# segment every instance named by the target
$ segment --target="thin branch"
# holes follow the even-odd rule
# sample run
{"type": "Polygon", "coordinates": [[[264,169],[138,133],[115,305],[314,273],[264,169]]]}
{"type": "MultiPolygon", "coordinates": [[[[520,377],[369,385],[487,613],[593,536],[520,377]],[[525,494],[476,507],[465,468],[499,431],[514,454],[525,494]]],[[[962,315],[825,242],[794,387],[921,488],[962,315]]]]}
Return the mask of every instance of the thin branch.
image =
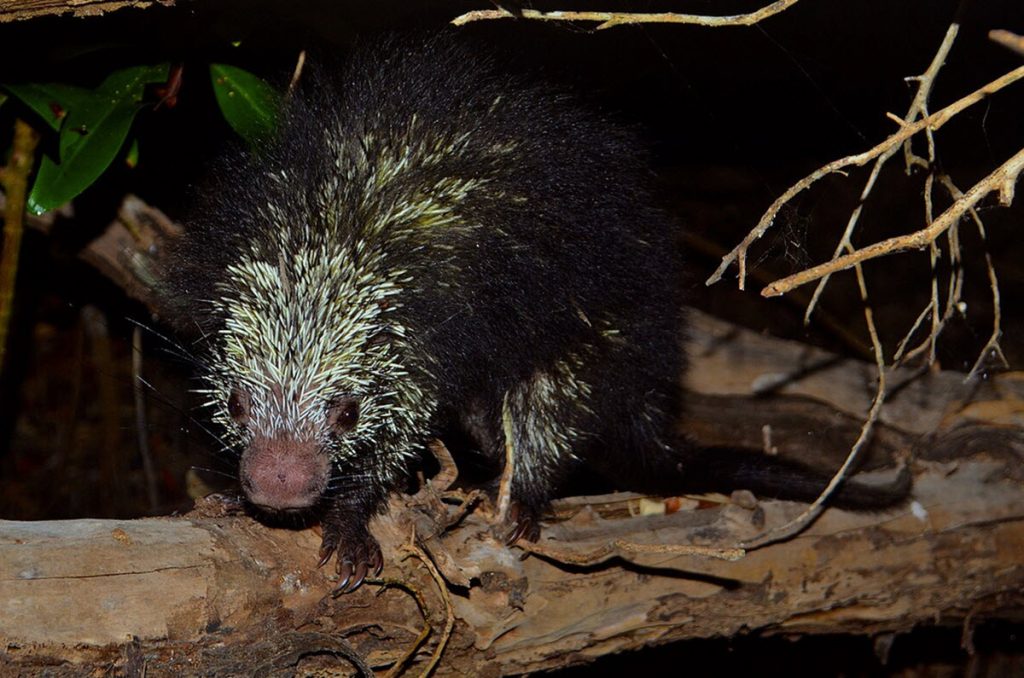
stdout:
{"type": "Polygon", "coordinates": [[[754,12],[743,14],[723,16],[711,16],[675,13],[643,13],[587,11],[555,11],[545,12],[532,9],[523,9],[517,14],[504,9],[477,10],[468,12],[457,17],[450,22],[454,25],[459,26],[475,21],[516,18],[550,21],[576,21],[601,22],[595,29],[601,30],[621,25],[657,23],[698,25],[708,27],[737,26],[750,26],[782,12],[796,4],[799,0],[778,0],[754,12]]]}
{"type": "Polygon", "coordinates": [[[1018,35],[1006,30],[991,30],[988,35],[989,39],[997,43],[1024,56],[1024,36],[1018,35]]]}
{"type": "MultiPolygon", "coordinates": [[[[868,260],[909,249],[920,249],[927,246],[954,224],[991,192],[999,191],[1001,204],[1007,206],[1012,202],[1015,184],[1020,173],[1024,168],[1024,149],[1020,149],[1015,155],[970,189],[929,226],[914,233],[894,237],[865,247],[822,264],[791,275],[767,286],[761,292],[762,296],[769,297],[781,295],[790,290],[834,272],[844,270],[868,260]]],[[[1018,69],[1024,74],[1024,68],[1018,69]]]]}
{"type": "Polygon", "coordinates": [[[8,331],[13,303],[14,289],[17,274],[28,185],[28,178],[33,166],[39,136],[30,125],[19,119],[14,122],[14,138],[9,162],[0,176],[6,197],[4,216],[2,253],[0,257],[0,368],[4,365],[8,331]]]}
{"type": "Polygon", "coordinates": [[[864,311],[865,320],[872,343],[878,377],[876,392],[858,437],[851,448],[843,464],[836,472],[827,486],[813,503],[806,508],[798,517],[753,539],[741,543],[740,547],[750,551],[788,538],[803,531],[820,515],[827,500],[848,475],[864,446],[870,438],[875,424],[878,420],[886,395],[886,374],[884,353],[874,320],[862,267],[858,264],[855,268],[864,311]]]}
{"type": "MultiPolygon", "coordinates": [[[[912,122],[928,116],[928,102],[934,83],[939,71],[944,64],[959,32],[959,22],[953,22],[949,27],[940,46],[924,74],[915,78],[908,78],[908,80],[918,80],[919,86],[905,118],[905,122],[912,122]]],[[[904,146],[905,160],[908,173],[917,158],[913,153],[910,140],[904,146]]],[[[935,157],[934,130],[926,129],[930,161],[934,162],[935,157]]]]}
{"type": "MultiPolygon", "coordinates": [[[[745,289],[746,259],[748,248],[769,229],[779,211],[798,194],[826,176],[852,166],[862,166],[897,147],[912,136],[925,129],[936,131],[952,118],[967,108],[1024,77],[1024,65],[1009,72],[935,113],[912,124],[907,124],[884,141],[868,151],[838,159],[816,170],[786,190],[768,209],[755,227],[740,244],[724,257],[722,262],[706,282],[708,286],[720,280],[727,269],[736,261],[739,268],[739,289],[745,289]]],[[[817,276],[804,281],[805,283],[822,276],[817,276]]]]}
{"type": "Polygon", "coordinates": [[[291,79],[286,91],[289,96],[294,92],[300,80],[303,73],[307,55],[306,50],[301,50],[298,55],[291,79]]]}
{"type": "MultiPolygon", "coordinates": [[[[986,247],[984,252],[993,305],[993,330],[986,344],[979,353],[978,357],[968,374],[967,379],[974,377],[980,369],[985,360],[986,356],[990,355],[997,359],[1003,367],[1008,367],[1009,363],[1002,351],[999,341],[1001,334],[1001,299],[997,275],[992,260],[991,255],[986,247]]],[[[971,208],[968,212],[978,231],[979,236],[984,243],[987,239],[986,230],[980,216],[975,209],[971,208]]],[[[959,200],[964,195],[948,176],[943,176],[940,180],[955,200],[959,200]]]]}
{"type": "Polygon", "coordinates": [[[415,544],[415,532],[408,543],[402,546],[400,550],[420,560],[433,578],[445,607],[445,626],[431,659],[421,674],[421,678],[428,677],[437,665],[451,636],[454,626],[454,608],[444,579],[430,558],[420,547],[415,544]]]}

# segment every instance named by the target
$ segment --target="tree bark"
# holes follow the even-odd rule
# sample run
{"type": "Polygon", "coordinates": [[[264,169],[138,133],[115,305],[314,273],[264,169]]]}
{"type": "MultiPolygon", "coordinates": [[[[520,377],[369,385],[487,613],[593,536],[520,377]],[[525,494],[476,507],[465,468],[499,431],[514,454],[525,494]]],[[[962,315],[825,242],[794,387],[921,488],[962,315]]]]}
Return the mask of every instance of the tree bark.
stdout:
{"type": "MultiPolygon", "coordinates": [[[[612,652],[680,639],[725,635],[905,632],[917,625],[1020,615],[1024,585],[1024,497],[1019,460],[1024,434],[1019,425],[1024,384],[1020,374],[1003,374],[980,383],[964,383],[961,374],[933,372],[919,377],[895,394],[872,447],[873,465],[884,466],[914,451],[914,502],[878,515],[830,510],[799,536],[725,560],[700,554],[700,548],[730,549],[801,512],[798,503],[752,501],[747,493],[661,499],[622,494],[561,500],[531,556],[491,537],[488,499],[450,489],[454,473],[442,453],[442,472],[413,496],[394,496],[390,513],[372,526],[386,553],[385,578],[343,597],[331,598],[333,573],[314,568],[319,540],[313,530],[272,529],[206,500],[190,516],[126,521],[82,520],[30,523],[0,522],[0,639],[8,650],[0,659],[0,672],[48,670],[73,675],[111,666],[130,675],[270,675],[286,669],[353,668],[356,660],[381,670],[410,656],[405,668],[418,673],[437,652],[441,674],[515,674],[584,662],[612,652]],[[453,631],[441,647],[449,617],[453,631]]],[[[694,318],[688,386],[694,393],[683,424],[706,442],[761,445],[765,425],[771,426],[771,445],[825,467],[836,467],[860,425],[859,417],[872,390],[870,365],[840,360],[801,345],[763,337],[698,315],[694,318]],[[749,395],[751,385],[775,384],[771,397],[749,395]],[[797,378],[780,378],[795,366],[813,366],[797,378]]]]}
{"type": "Polygon", "coordinates": [[[130,7],[140,9],[155,5],[172,6],[175,0],[0,0],[0,23],[31,19],[54,15],[72,15],[76,17],[97,16],[130,7]]]}

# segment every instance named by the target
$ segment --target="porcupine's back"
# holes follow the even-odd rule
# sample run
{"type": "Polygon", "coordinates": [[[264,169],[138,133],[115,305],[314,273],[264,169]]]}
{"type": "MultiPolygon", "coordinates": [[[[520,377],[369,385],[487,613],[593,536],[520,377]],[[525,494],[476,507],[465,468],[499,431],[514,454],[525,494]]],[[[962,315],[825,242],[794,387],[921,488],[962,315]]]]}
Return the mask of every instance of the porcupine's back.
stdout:
{"type": "MultiPolygon", "coordinates": [[[[287,267],[295,252],[336,245],[345,251],[344,274],[394,279],[401,290],[385,303],[396,306],[392,317],[404,327],[409,347],[444,401],[456,407],[483,388],[500,392],[517,380],[611,331],[640,352],[659,354],[658,377],[673,382],[680,368],[676,345],[680,321],[674,278],[678,271],[665,217],[648,207],[644,161],[631,134],[589,112],[568,96],[503,74],[452,35],[412,42],[394,37],[365,46],[340,70],[313,65],[285,107],[280,138],[249,159],[234,160],[190,236],[179,277],[198,291],[233,284],[224,264],[251,252],[287,267]]],[[[638,357],[635,370],[655,369],[638,357]]]]}

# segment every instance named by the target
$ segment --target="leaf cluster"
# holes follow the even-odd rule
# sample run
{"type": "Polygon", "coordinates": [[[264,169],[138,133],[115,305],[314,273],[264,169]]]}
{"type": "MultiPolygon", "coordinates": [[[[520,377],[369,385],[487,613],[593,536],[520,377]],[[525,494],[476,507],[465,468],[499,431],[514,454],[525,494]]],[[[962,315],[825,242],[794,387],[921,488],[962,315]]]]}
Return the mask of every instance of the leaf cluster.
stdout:
{"type": "MultiPolygon", "coordinates": [[[[129,166],[137,165],[139,152],[138,139],[132,131],[139,114],[176,103],[175,79],[182,76],[170,63],[135,65],[112,71],[94,88],[56,82],[0,83],[0,107],[15,99],[30,111],[29,120],[44,135],[56,135],[56,143],[48,144],[49,151],[42,155],[27,201],[26,210],[38,215],[57,208],[74,198],[98,180],[120,155],[129,166]]],[[[231,65],[215,63],[206,66],[220,113],[232,128],[250,144],[273,133],[280,96],[270,85],[252,73],[231,65]]]]}

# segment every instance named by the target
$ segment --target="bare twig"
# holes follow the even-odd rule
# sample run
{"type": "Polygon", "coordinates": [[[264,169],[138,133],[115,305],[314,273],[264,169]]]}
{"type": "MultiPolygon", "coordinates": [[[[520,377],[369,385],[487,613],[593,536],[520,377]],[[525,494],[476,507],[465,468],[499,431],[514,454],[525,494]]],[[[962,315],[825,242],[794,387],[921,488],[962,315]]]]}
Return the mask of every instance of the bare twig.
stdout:
{"type": "MultiPolygon", "coordinates": [[[[928,116],[927,103],[935,80],[951,49],[959,30],[959,23],[953,22],[949,27],[940,46],[924,74],[907,80],[917,80],[918,87],[907,113],[903,119],[890,115],[902,126],[928,116]]],[[[878,156],[859,198],[859,203],[849,219],[845,230],[833,254],[834,260],[846,249],[852,250],[852,235],[866,202],[874,187],[884,165],[895,155],[900,146],[893,146],[878,156]]],[[[828,282],[830,275],[825,275],[819,282],[805,311],[804,323],[809,324],[811,316],[814,312],[828,282]]],[[[914,160],[926,167],[931,166],[912,153],[912,137],[902,143],[909,173],[914,160]]],[[[929,160],[934,161],[934,143],[932,129],[926,129],[928,140],[929,160]]]]}
{"type": "Polygon", "coordinates": [[[1006,30],[993,30],[989,32],[988,37],[995,42],[1024,56],[1024,36],[1018,35],[1006,30]]]}
{"type": "Polygon", "coordinates": [[[778,0],[756,11],[744,14],[723,16],[710,16],[674,13],[643,13],[621,12],[579,11],[555,11],[545,12],[532,9],[522,9],[517,15],[502,8],[467,12],[453,19],[451,23],[457,26],[476,21],[515,18],[550,21],[576,21],[601,22],[595,29],[601,30],[621,25],[653,23],[688,24],[709,27],[736,26],[749,26],[782,12],[796,4],[799,0],[778,0]]]}
{"type": "Polygon", "coordinates": [[[306,50],[301,50],[298,55],[291,79],[287,88],[288,95],[291,95],[297,86],[301,78],[303,72],[306,59],[306,50]]]}
{"type": "MultiPolygon", "coordinates": [[[[999,341],[1001,334],[1001,299],[997,275],[993,265],[991,255],[986,247],[984,254],[986,263],[986,268],[991,290],[993,307],[993,331],[968,374],[967,379],[974,377],[980,370],[985,361],[986,357],[990,355],[998,360],[1002,366],[1008,367],[1009,363],[1002,351],[999,341]]],[[[986,240],[986,231],[980,216],[975,209],[971,208],[969,213],[983,242],[986,240]]],[[[955,200],[961,199],[964,195],[952,182],[948,176],[943,176],[940,180],[955,200]]]]}
{"type": "MultiPolygon", "coordinates": [[[[786,190],[766,211],[757,224],[738,246],[724,257],[722,262],[705,283],[709,285],[720,280],[727,269],[735,262],[739,269],[738,285],[740,289],[745,289],[746,259],[748,248],[769,229],[779,211],[798,194],[826,176],[852,166],[862,166],[897,147],[912,136],[925,129],[936,131],[956,115],[987,97],[1024,77],[1024,65],[1005,74],[937,112],[912,124],[907,124],[884,141],[868,151],[838,159],[816,170],[786,190]]],[[[800,284],[816,279],[833,271],[824,271],[800,284]]],[[[917,247],[927,245],[928,240],[923,240],[917,247]]],[[[1010,195],[1001,187],[1002,196],[1010,195]]],[[[843,267],[848,268],[852,263],[843,267]]]]}
{"type": "Polygon", "coordinates": [[[803,531],[819,516],[827,500],[848,475],[864,446],[869,439],[880,414],[886,395],[886,371],[884,354],[874,320],[862,267],[858,264],[855,268],[861,297],[863,304],[865,320],[871,340],[876,362],[878,381],[875,395],[858,437],[851,448],[843,464],[817,499],[796,518],[753,539],[741,543],[740,547],[749,550],[762,547],[788,538],[803,531]]]}
{"type": "MultiPolygon", "coordinates": [[[[932,241],[929,246],[931,274],[930,301],[910,329],[899,343],[893,357],[893,363],[898,364],[904,360],[908,360],[927,349],[928,354],[927,364],[934,364],[937,341],[957,302],[960,298],[961,284],[962,277],[959,272],[959,240],[957,236],[958,226],[954,223],[946,233],[949,243],[949,254],[951,262],[950,280],[945,311],[941,309],[938,292],[938,273],[937,266],[941,255],[937,242],[932,241]],[[925,317],[931,317],[931,329],[924,341],[915,348],[905,353],[909,341],[913,338],[925,317]]],[[[925,223],[930,224],[934,221],[933,201],[932,197],[935,181],[935,173],[930,171],[926,178],[924,191],[925,213],[925,223]]]]}
{"type": "Polygon", "coordinates": [[[0,174],[6,197],[3,232],[3,247],[0,256],[0,366],[4,365],[8,332],[19,259],[29,175],[33,165],[35,149],[40,137],[30,125],[19,119],[14,123],[14,138],[9,162],[0,174]]]}
{"type": "Polygon", "coordinates": [[[820,280],[804,317],[807,323],[832,273],[851,267],[855,269],[867,328],[871,339],[878,377],[877,389],[860,433],[844,463],[818,498],[797,518],[742,545],[752,549],[784,539],[803,530],[819,515],[827,499],[845,478],[870,436],[886,397],[886,361],[874,320],[862,263],[871,258],[910,248],[929,246],[932,271],[930,302],[917,318],[897,349],[895,360],[899,359],[911,338],[930,314],[931,320],[930,334],[922,346],[929,346],[929,359],[933,363],[936,338],[961,297],[962,279],[958,264],[960,255],[957,225],[964,212],[969,211],[988,193],[998,189],[1003,199],[1012,198],[1012,188],[1024,162],[1024,150],[981,182],[965,195],[955,196],[954,204],[937,219],[933,219],[932,192],[936,175],[930,173],[926,179],[925,194],[926,228],[916,233],[891,239],[859,250],[852,245],[852,237],[864,205],[871,193],[883,166],[903,146],[907,173],[916,165],[931,170],[935,162],[934,131],[956,114],[982,97],[1024,76],[1024,69],[1017,69],[932,115],[928,114],[928,102],[935,80],[951,49],[959,30],[959,23],[955,20],[949,27],[927,70],[917,78],[918,87],[904,120],[889,115],[901,125],[899,130],[868,152],[838,160],[821,168],[793,186],[771,206],[745,240],[725,258],[707,284],[717,281],[732,261],[738,261],[740,289],[744,287],[746,254],[748,247],[768,229],[779,209],[797,194],[828,174],[852,165],[860,166],[875,158],[873,167],[831,260],[825,264],[801,272],[765,286],[763,296],[776,296],[812,280],[820,280]],[[949,240],[952,268],[945,313],[940,310],[937,265],[941,253],[935,240],[944,232],[949,240]],[[927,159],[919,158],[912,150],[912,137],[923,129],[929,146],[927,159]]]}
{"type": "Polygon", "coordinates": [[[1015,183],[1024,166],[1024,149],[1020,149],[1015,155],[969,190],[929,226],[914,233],[894,237],[854,251],[825,263],[791,275],[765,287],[760,293],[766,297],[776,296],[831,273],[847,269],[870,259],[910,249],[919,249],[927,246],[959,220],[983,198],[992,192],[999,192],[1001,205],[1008,205],[1012,202],[1015,183]]]}
{"type": "MultiPolygon", "coordinates": [[[[918,88],[904,121],[910,123],[928,116],[928,102],[934,83],[939,71],[944,64],[959,32],[959,23],[953,22],[949,27],[940,46],[924,74],[907,80],[918,80],[918,88]]],[[[931,168],[931,165],[919,161],[913,153],[910,139],[903,145],[906,165],[908,173],[915,163],[931,168]]],[[[935,157],[934,130],[929,128],[924,131],[927,138],[930,162],[934,162],[935,157]]]]}
{"type": "Polygon", "coordinates": [[[514,447],[513,424],[510,409],[508,405],[508,394],[505,394],[502,405],[502,424],[505,441],[505,465],[500,479],[495,520],[495,524],[500,525],[506,521],[511,503],[511,488],[516,460],[514,447]]]}
{"type": "Polygon", "coordinates": [[[421,674],[421,678],[425,678],[431,674],[441,657],[454,628],[454,608],[444,579],[430,558],[415,542],[415,532],[407,543],[400,547],[401,551],[420,560],[433,578],[445,607],[445,626],[431,659],[421,674]]]}

